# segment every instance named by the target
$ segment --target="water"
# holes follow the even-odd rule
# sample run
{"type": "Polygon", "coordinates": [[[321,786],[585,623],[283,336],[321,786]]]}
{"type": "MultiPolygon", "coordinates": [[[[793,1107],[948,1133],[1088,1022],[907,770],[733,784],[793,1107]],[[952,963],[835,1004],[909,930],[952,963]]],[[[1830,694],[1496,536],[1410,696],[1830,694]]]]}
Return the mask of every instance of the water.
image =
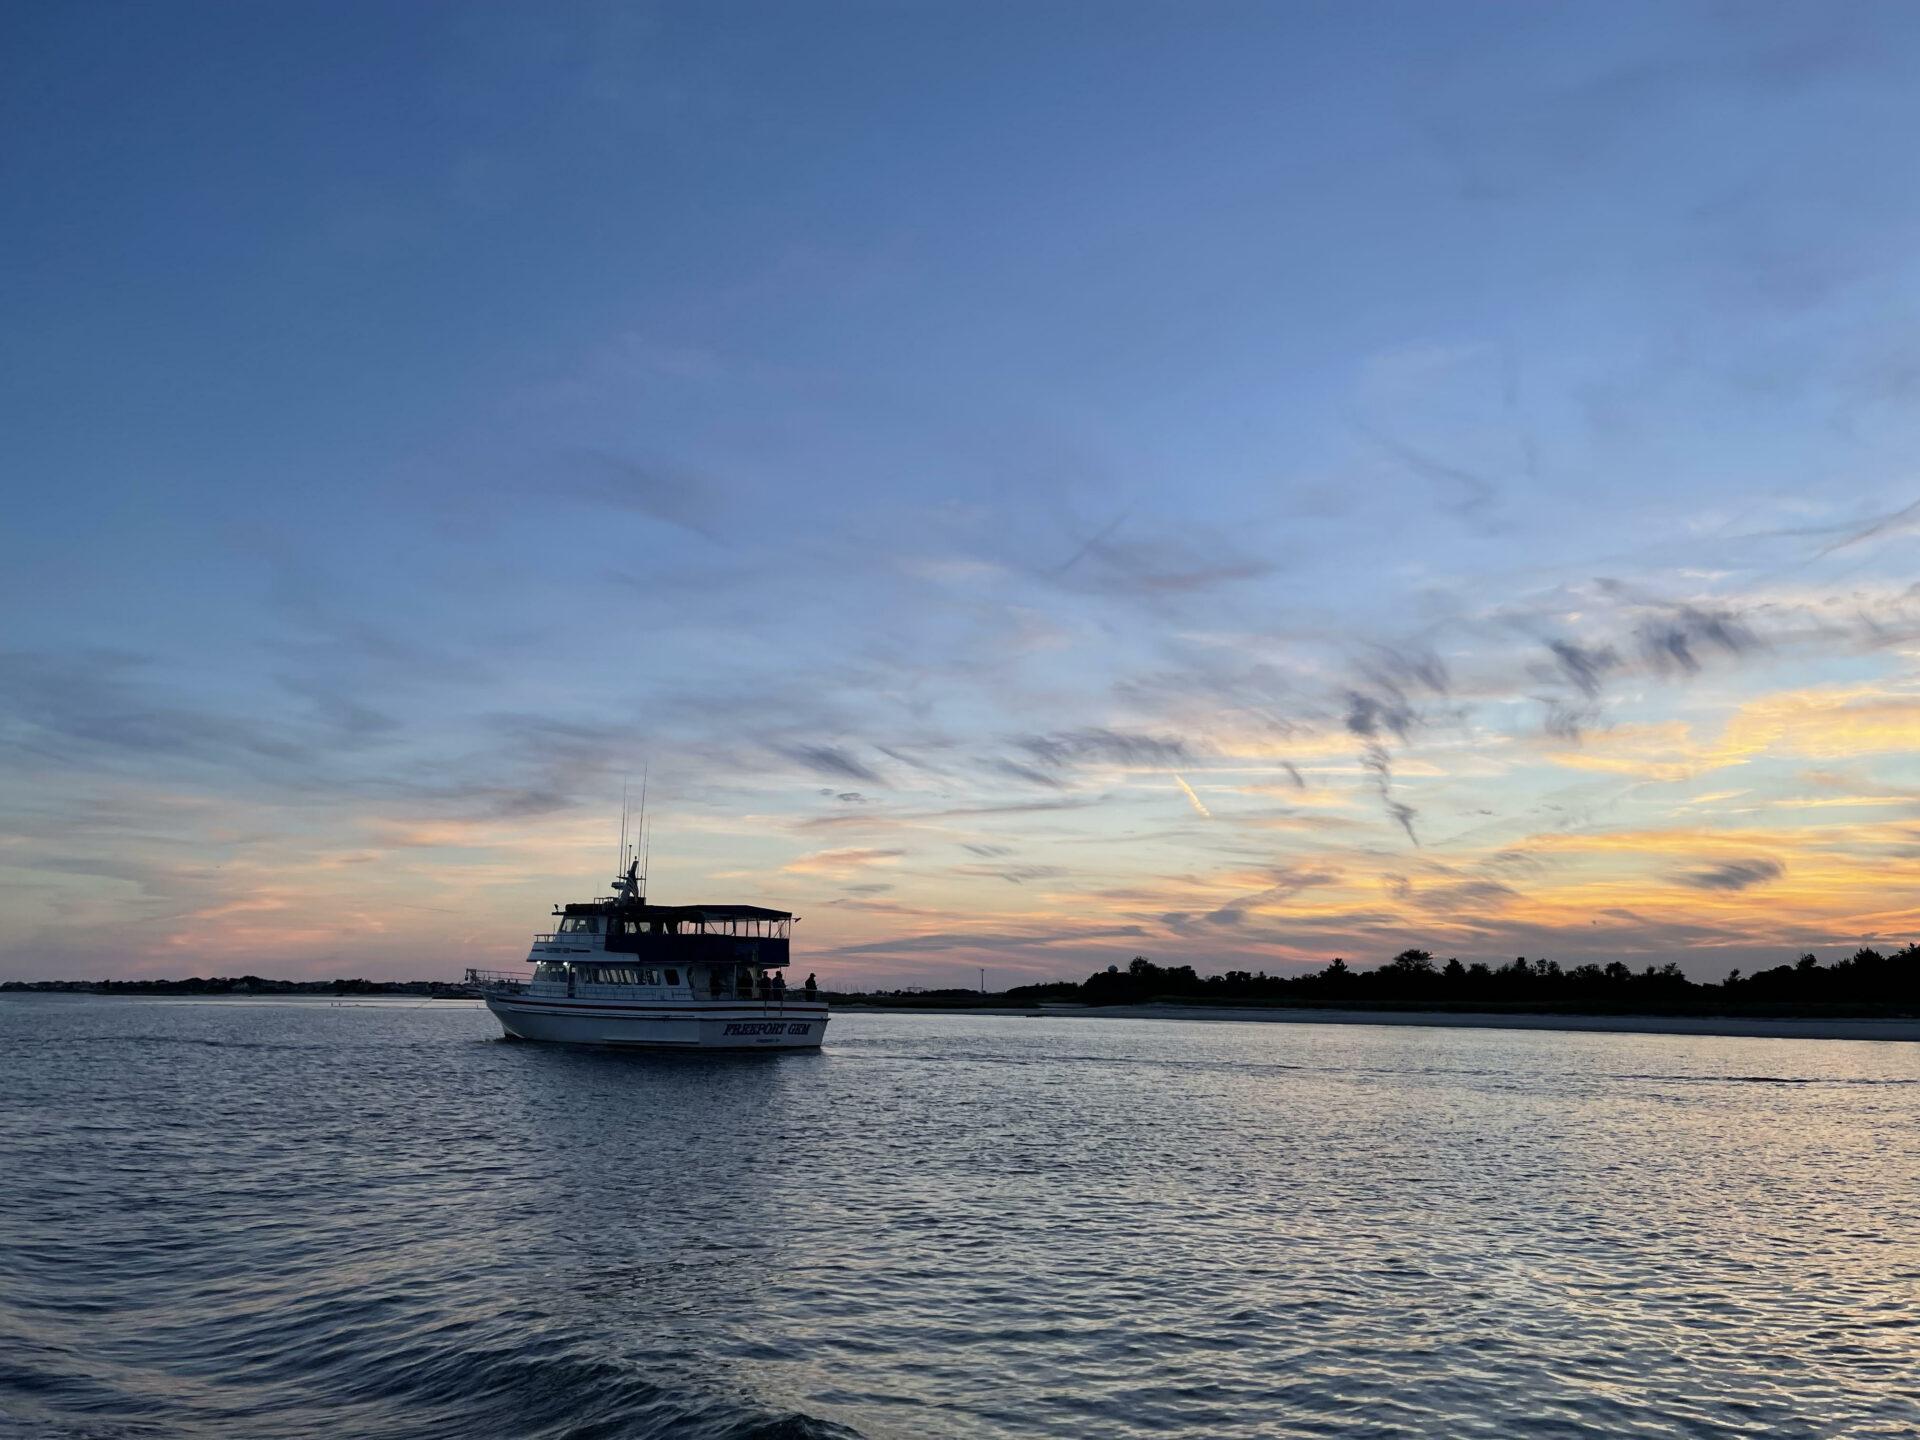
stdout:
{"type": "Polygon", "coordinates": [[[613,1055],[502,1043],[485,1011],[463,1004],[208,1003],[25,997],[0,1006],[0,1434],[73,1437],[480,1436],[1912,1436],[1920,1426],[1920,1045],[1106,1020],[839,1015],[823,1054],[727,1057],[613,1055]]]}

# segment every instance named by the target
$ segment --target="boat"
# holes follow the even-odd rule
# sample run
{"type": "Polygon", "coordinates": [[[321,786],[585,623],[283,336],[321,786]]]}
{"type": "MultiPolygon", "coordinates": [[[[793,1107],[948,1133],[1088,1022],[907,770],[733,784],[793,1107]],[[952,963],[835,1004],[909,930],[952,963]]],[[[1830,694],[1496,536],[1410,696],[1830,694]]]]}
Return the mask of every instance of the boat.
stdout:
{"type": "Polygon", "coordinates": [[[819,1049],[829,1020],[827,1002],[784,983],[795,916],[788,912],[751,905],[650,905],[635,859],[615,881],[613,895],[554,907],[555,930],[534,936],[526,972],[468,969],[467,978],[510,1039],[622,1048],[726,1050],[819,1049]]]}

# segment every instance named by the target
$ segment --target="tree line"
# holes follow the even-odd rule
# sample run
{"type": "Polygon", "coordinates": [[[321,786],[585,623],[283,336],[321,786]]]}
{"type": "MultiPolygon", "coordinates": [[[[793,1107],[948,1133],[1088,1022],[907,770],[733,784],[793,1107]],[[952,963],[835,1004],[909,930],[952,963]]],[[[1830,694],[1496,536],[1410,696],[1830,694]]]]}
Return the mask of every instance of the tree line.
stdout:
{"type": "Polygon", "coordinates": [[[118,994],[257,995],[295,994],[350,995],[406,994],[432,995],[453,991],[461,987],[440,981],[384,981],[359,978],[339,978],[299,981],[249,975],[231,977],[212,977],[77,980],[15,981],[0,982],[0,991],[118,994]]]}
{"type": "Polygon", "coordinates": [[[1113,966],[1078,983],[1067,981],[1020,987],[1005,992],[1008,1002],[1070,1001],[1098,1005],[1140,1004],[1155,1000],[1392,1004],[1458,1004],[1473,1003],[1594,1006],[1612,1010],[1702,1004],[1920,1007],[1920,943],[1885,954],[1866,946],[1828,965],[1809,952],[1794,962],[1744,975],[1737,969],[1719,984],[1695,982],[1675,962],[1636,970],[1619,961],[1563,967],[1551,959],[1518,958],[1496,966],[1450,958],[1440,962],[1427,949],[1407,949],[1375,969],[1357,969],[1338,957],[1317,972],[1289,976],[1237,970],[1201,977],[1190,965],[1162,966],[1140,955],[1124,968],[1113,966]]]}

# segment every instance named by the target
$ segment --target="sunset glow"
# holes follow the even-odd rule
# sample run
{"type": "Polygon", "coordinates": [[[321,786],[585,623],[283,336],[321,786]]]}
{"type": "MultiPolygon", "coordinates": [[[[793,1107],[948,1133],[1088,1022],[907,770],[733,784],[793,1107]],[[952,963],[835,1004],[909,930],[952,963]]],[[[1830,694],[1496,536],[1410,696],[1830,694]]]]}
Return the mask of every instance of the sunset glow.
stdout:
{"type": "Polygon", "coordinates": [[[967,12],[872,11],[851,48],[798,8],[632,23],[623,7],[489,21],[463,9],[411,11],[415,42],[365,55],[319,10],[187,25],[166,7],[121,13],[109,35],[80,12],[43,7],[9,57],[9,162],[44,200],[8,206],[6,332],[41,337],[0,395],[9,453],[0,668],[0,978],[233,973],[434,977],[520,961],[552,903],[604,892],[614,871],[622,791],[647,777],[656,899],[758,902],[798,912],[797,954],[833,986],[1073,978],[1139,954],[1208,971],[1376,963],[1410,944],[1465,958],[1679,963],[1693,976],[1920,938],[1920,493],[1912,332],[1920,197],[1899,181],[1915,125],[1907,39],[1832,45],[1820,10],[1548,10],[1270,6],[1214,30],[1162,8],[1117,9],[1090,30],[1045,7],[989,40],[967,12]],[[58,61],[87,84],[59,103],[25,83],[58,61]]]}

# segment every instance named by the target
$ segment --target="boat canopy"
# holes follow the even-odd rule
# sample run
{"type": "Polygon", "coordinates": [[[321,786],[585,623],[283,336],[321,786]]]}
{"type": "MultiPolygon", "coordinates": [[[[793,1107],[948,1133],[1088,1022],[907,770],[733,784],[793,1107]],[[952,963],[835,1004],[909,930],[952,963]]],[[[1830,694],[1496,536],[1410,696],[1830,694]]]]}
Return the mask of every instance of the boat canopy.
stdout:
{"type": "Polygon", "coordinates": [[[556,932],[569,937],[583,932],[604,937],[605,952],[666,964],[736,964],[774,968],[788,965],[791,929],[795,919],[790,912],[750,905],[656,905],[622,896],[556,907],[555,914],[563,917],[556,932]]]}
{"type": "Polygon", "coordinates": [[[554,913],[570,915],[617,915],[625,919],[664,922],[673,924],[720,925],[740,921],[789,921],[794,918],[790,912],[749,905],[692,905],[670,906],[617,900],[570,903],[554,913]]]}

